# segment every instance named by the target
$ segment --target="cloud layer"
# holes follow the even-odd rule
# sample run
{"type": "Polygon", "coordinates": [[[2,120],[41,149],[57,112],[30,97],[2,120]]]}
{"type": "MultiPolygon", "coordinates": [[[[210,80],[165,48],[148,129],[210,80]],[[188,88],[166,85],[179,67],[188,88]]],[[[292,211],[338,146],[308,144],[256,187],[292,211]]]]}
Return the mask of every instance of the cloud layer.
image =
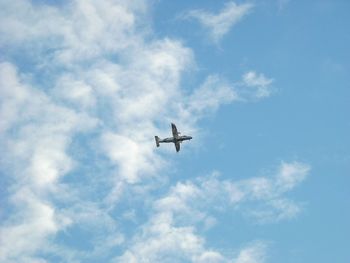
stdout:
{"type": "MultiPolygon", "coordinates": [[[[305,179],[311,167],[301,163],[282,163],[272,177],[255,177],[250,179],[239,181],[223,180],[216,172],[207,177],[201,177],[194,181],[179,182],[171,188],[168,194],[153,201],[151,209],[153,210],[152,215],[149,220],[141,229],[131,241],[131,245],[117,261],[124,262],[203,262],[232,262],[231,258],[219,252],[206,247],[205,240],[200,234],[208,228],[215,227],[215,215],[224,211],[235,211],[252,216],[259,222],[272,222],[295,217],[300,211],[300,206],[282,196],[305,179]]],[[[263,262],[263,256],[266,248],[264,243],[259,242],[240,251],[233,262],[263,262]]]]}
{"type": "MultiPolygon", "coordinates": [[[[282,163],[274,178],[254,178],[238,182],[230,181],[211,176],[183,182],[167,182],[166,168],[174,164],[167,162],[167,150],[155,151],[153,136],[157,134],[168,134],[168,123],[174,119],[184,129],[195,135],[199,120],[216,111],[221,105],[241,100],[249,101],[268,97],[272,80],[252,71],[242,76],[240,82],[232,84],[214,73],[202,80],[202,84],[192,91],[182,84],[184,72],[189,72],[195,61],[193,51],[177,39],[158,39],[151,36],[151,29],[143,25],[145,20],[150,19],[147,4],[142,1],[75,1],[54,6],[26,0],[10,1],[0,0],[0,48],[2,52],[0,67],[0,120],[1,172],[4,176],[6,190],[0,197],[3,204],[0,214],[0,262],[50,262],[54,261],[75,262],[173,262],[187,260],[195,262],[227,262],[230,256],[210,248],[201,231],[215,225],[215,207],[223,201],[228,204],[223,209],[230,210],[239,203],[248,204],[247,209],[240,212],[264,222],[291,218],[300,212],[299,205],[283,197],[284,193],[291,190],[304,179],[308,172],[308,166],[300,163],[282,163]]],[[[261,242],[249,244],[231,257],[237,262],[260,262],[265,249],[261,242]]],[[[213,18],[214,24],[233,12],[236,18],[224,24],[224,29],[215,29],[215,36],[220,39],[228,30],[250,7],[228,4],[228,10],[213,18]]]]}

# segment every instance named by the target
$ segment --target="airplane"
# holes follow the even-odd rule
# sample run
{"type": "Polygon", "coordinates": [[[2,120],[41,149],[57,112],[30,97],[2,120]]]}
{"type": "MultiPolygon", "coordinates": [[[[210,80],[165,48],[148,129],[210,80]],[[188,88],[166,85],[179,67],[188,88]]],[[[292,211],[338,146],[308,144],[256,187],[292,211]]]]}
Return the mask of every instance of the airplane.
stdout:
{"type": "Polygon", "coordinates": [[[175,144],[176,152],[179,152],[180,150],[180,143],[182,143],[182,141],[189,140],[193,139],[192,138],[191,136],[184,135],[180,135],[180,132],[178,132],[175,124],[173,123],[171,123],[171,125],[173,137],[165,138],[166,139],[161,139],[157,136],[155,136],[155,138],[156,146],[159,147],[160,145],[160,143],[173,143],[175,144]]]}

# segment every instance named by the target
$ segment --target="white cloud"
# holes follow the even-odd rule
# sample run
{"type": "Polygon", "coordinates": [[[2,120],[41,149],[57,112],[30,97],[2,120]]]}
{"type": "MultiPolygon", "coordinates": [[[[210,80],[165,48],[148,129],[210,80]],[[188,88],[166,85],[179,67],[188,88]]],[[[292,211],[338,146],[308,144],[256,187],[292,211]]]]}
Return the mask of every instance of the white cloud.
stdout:
{"type": "Polygon", "coordinates": [[[254,178],[241,182],[240,187],[250,194],[249,201],[260,200],[265,200],[265,203],[249,208],[246,213],[256,219],[260,223],[266,223],[277,222],[282,220],[295,218],[302,210],[302,205],[294,202],[283,197],[283,194],[293,189],[305,179],[311,169],[309,165],[297,162],[288,163],[282,162],[273,179],[261,177],[254,178]]]}
{"type": "Polygon", "coordinates": [[[9,215],[5,225],[0,228],[0,244],[2,248],[0,252],[0,258],[3,263],[9,260],[20,261],[31,260],[31,256],[45,245],[46,239],[65,227],[71,221],[58,213],[56,213],[54,205],[49,201],[47,197],[58,190],[57,181],[70,171],[73,165],[72,159],[67,155],[66,150],[72,134],[89,129],[95,126],[95,120],[91,118],[55,104],[46,94],[23,83],[23,79],[19,77],[15,67],[8,63],[1,63],[0,68],[0,74],[1,114],[2,118],[0,139],[4,152],[2,159],[6,169],[16,180],[11,188],[9,201],[15,209],[13,214],[9,215]]]}
{"type": "Polygon", "coordinates": [[[132,138],[116,134],[111,133],[107,133],[103,135],[102,140],[103,147],[106,152],[108,157],[114,162],[119,163],[119,175],[122,179],[127,181],[129,183],[134,183],[140,180],[139,176],[142,170],[142,175],[152,174],[159,169],[159,165],[163,163],[162,162],[159,157],[153,154],[153,141],[147,141],[133,140],[132,138]]]}
{"type": "Polygon", "coordinates": [[[189,108],[191,115],[197,116],[199,113],[217,109],[222,103],[229,103],[237,99],[237,95],[235,93],[234,89],[224,82],[219,76],[212,75],[208,76],[204,83],[193,93],[190,99],[189,108]]]}
{"type": "MultiPolygon", "coordinates": [[[[53,6],[32,3],[24,0],[12,1],[2,1],[0,2],[2,13],[0,22],[3,26],[0,29],[1,34],[0,45],[21,48],[22,43],[26,44],[25,46],[30,48],[32,52],[43,55],[42,59],[52,58],[52,54],[48,56],[41,53],[48,49],[53,50],[54,62],[59,62],[64,63],[68,66],[75,61],[87,60],[97,58],[103,54],[113,53],[132,45],[137,41],[137,36],[133,33],[134,27],[138,25],[135,14],[141,16],[145,12],[146,6],[142,1],[135,0],[131,1],[116,1],[110,0],[104,1],[98,5],[91,0],[87,1],[76,0],[69,5],[65,5],[59,9],[53,6]]],[[[43,62],[48,65],[53,62],[51,59],[43,62]]]]}
{"type": "Polygon", "coordinates": [[[265,262],[266,255],[265,257],[266,249],[266,244],[265,244],[261,242],[256,242],[258,243],[253,244],[242,249],[237,257],[233,262],[236,263],[261,263],[265,262]]]}
{"type": "MultiPolygon", "coordinates": [[[[208,219],[212,220],[213,216],[220,211],[237,211],[243,214],[247,213],[260,223],[267,223],[294,218],[300,211],[299,205],[283,197],[284,193],[291,190],[306,177],[310,169],[308,165],[300,163],[282,163],[273,176],[269,177],[258,177],[242,181],[221,180],[216,173],[208,177],[201,177],[194,181],[179,182],[170,189],[169,193],[153,202],[153,212],[149,220],[129,243],[129,249],[120,257],[115,262],[177,262],[184,261],[199,262],[207,260],[209,262],[230,262],[230,252],[226,255],[221,252],[208,248],[205,241],[201,236],[201,231],[206,231],[206,223],[208,219]],[[294,178],[295,184],[291,187],[286,188],[284,184],[279,183],[280,179],[285,177],[287,172],[289,179],[294,178]]],[[[263,241],[241,249],[233,262],[242,263],[256,263],[265,261],[265,253],[267,246],[263,241]]]]}
{"type": "Polygon", "coordinates": [[[293,163],[282,163],[276,183],[278,187],[282,190],[287,190],[292,189],[296,185],[305,179],[305,177],[309,171],[310,167],[301,163],[295,162],[293,163]]]}
{"type": "MultiPolygon", "coordinates": [[[[31,189],[22,187],[12,198],[13,199],[13,203],[18,210],[17,214],[15,216],[14,222],[19,222],[16,224],[9,224],[0,228],[0,240],[1,248],[0,258],[1,262],[22,262],[30,259],[29,255],[35,254],[36,251],[45,248],[47,237],[56,234],[59,230],[64,228],[70,223],[69,219],[57,214],[51,204],[43,202],[31,189]]],[[[34,257],[35,260],[39,260],[39,258],[34,257]]]]}
{"type": "Polygon", "coordinates": [[[254,71],[249,71],[243,75],[242,85],[243,87],[241,90],[242,95],[241,96],[245,99],[261,99],[270,96],[272,92],[271,85],[273,83],[273,79],[268,78],[263,74],[259,74],[254,71]]]}
{"type": "Polygon", "coordinates": [[[256,72],[252,71],[248,72],[243,76],[244,83],[248,86],[267,86],[271,84],[272,82],[272,80],[271,79],[267,79],[263,74],[258,75],[256,72]]]}
{"type": "Polygon", "coordinates": [[[88,85],[82,81],[76,80],[73,76],[69,75],[63,75],[57,82],[54,92],[56,93],[53,95],[66,101],[72,103],[78,107],[82,107],[84,111],[84,109],[91,108],[95,106],[96,102],[96,98],[94,94],[93,95],[94,91],[91,86],[88,85]]]}
{"type": "Polygon", "coordinates": [[[200,10],[193,10],[188,12],[183,16],[186,18],[193,18],[197,20],[203,27],[207,29],[210,37],[212,41],[216,43],[220,41],[223,37],[223,36],[227,34],[233,26],[239,22],[242,18],[248,14],[251,9],[252,9],[253,5],[249,3],[241,4],[237,4],[233,2],[227,2],[222,10],[218,14],[214,14],[206,11],[200,10]]]}
{"type": "MultiPolygon", "coordinates": [[[[153,136],[161,131],[155,124],[159,119],[178,118],[174,111],[184,95],[180,87],[181,75],[193,62],[192,51],[178,41],[169,39],[146,41],[142,38],[145,31],[137,29],[137,19],[143,16],[146,9],[140,2],[107,1],[97,4],[92,1],[74,1],[71,5],[51,6],[23,1],[12,2],[1,1],[1,30],[0,47],[9,47],[8,56],[19,51],[32,65],[30,74],[22,75],[20,62],[18,68],[10,63],[2,63],[0,67],[1,119],[1,143],[4,153],[1,157],[8,175],[14,179],[8,198],[9,204],[16,205],[1,227],[2,238],[0,255],[2,262],[40,260],[38,253],[66,257],[73,261],[78,257],[92,256],[99,252],[81,253],[67,247],[54,245],[54,237],[88,222],[83,220],[85,213],[95,222],[112,226],[116,224],[115,219],[108,219],[109,224],[100,216],[92,216],[91,207],[101,214],[109,212],[117,202],[129,184],[136,184],[155,174],[164,164],[164,160],[154,150],[153,136]],[[72,156],[70,146],[78,134],[85,131],[93,133],[93,150],[102,157],[107,157],[110,161],[102,176],[109,178],[101,199],[106,207],[83,205],[77,209],[74,203],[86,203],[86,186],[77,188],[64,181],[64,177],[86,165],[96,168],[99,164],[79,163],[80,156],[72,156]],[[24,192],[33,197],[28,199],[12,199],[24,192]],[[25,237],[34,228],[36,233],[32,238],[25,237]],[[44,75],[45,81],[35,81],[44,75]],[[58,208],[59,204],[66,207],[63,211],[58,208]],[[58,223],[63,217],[65,224],[58,223]]],[[[107,243],[116,244],[112,236],[122,236],[119,229],[111,231],[101,228],[104,238],[90,238],[97,249],[107,243]]],[[[99,182],[103,179],[91,179],[83,174],[79,178],[86,184],[99,182]]],[[[85,151],[92,151],[87,146],[78,144],[85,151]]],[[[218,107],[221,97],[215,104],[207,107],[218,107]]]]}
{"type": "MultiPolygon", "coordinates": [[[[209,247],[200,231],[214,227],[218,220],[207,211],[219,209],[222,203],[232,206],[241,202],[265,202],[273,215],[279,213],[281,220],[295,215],[292,202],[282,198],[283,193],[292,189],[305,178],[308,170],[302,165],[285,163],[275,183],[267,178],[257,178],[238,183],[218,179],[213,177],[178,183],[164,196],[155,200],[147,196],[154,185],[150,181],[155,178],[164,183],[166,175],[160,173],[169,164],[154,148],[153,135],[169,133],[169,127],[159,127],[159,122],[176,119],[186,130],[195,132],[196,123],[208,113],[216,110],[222,105],[241,98],[240,87],[228,85],[222,78],[212,75],[206,78],[201,86],[190,94],[181,88],[182,73],[188,71],[195,62],[192,50],[178,40],[149,38],[148,28],[140,25],[147,19],[147,5],[142,1],[75,1],[57,6],[21,0],[15,1],[0,0],[0,47],[14,63],[0,63],[0,123],[1,167],[10,179],[6,200],[12,209],[0,226],[0,262],[45,262],[46,255],[52,255],[68,262],[80,262],[86,259],[112,258],[116,249],[128,248],[117,261],[134,262],[184,259],[196,262],[227,262],[226,255],[209,247]],[[144,226],[136,226],[142,233],[135,233],[133,240],[125,236],[118,222],[127,219],[137,225],[137,213],[129,213],[132,207],[122,208],[126,196],[131,204],[135,200],[142,200],[142,209],[151,208],[150,218],[144,226]],[[94,249],[86,249],[68,245],[57,241],[76,237],[73,231],[81,228],[86,232],[88,244],[94,249]],[[14,58],[19,54],[25,59],[22,63],[14,58]]],[[[230,3],[220,15],[211,17],[215,37],[220,38],[252,7],[230,3]]]]}
{"type": "MultiPolygon", "coordinates": [[[[186,102],[180,104],[180,108],[176,110],[181,111],[181,119],[180,123],[184,125],[195,122],[199,119],[208,114],[216,111],[221,105],[231,103],[236,101],[243,102],[241,101],[248,102],[264,99],[270,96],[272,92],[271,84],[273,83],[273,79],[269,79],[262,74],[258,74],[252,70],[243,75],[241,80],[238,82],[230,84],[224,77],[217,75],[209,75],[199,87],[188,97],[186,102]]],[[[186,127],[186,129],[190,129],[190,127],[186,127]]]]}

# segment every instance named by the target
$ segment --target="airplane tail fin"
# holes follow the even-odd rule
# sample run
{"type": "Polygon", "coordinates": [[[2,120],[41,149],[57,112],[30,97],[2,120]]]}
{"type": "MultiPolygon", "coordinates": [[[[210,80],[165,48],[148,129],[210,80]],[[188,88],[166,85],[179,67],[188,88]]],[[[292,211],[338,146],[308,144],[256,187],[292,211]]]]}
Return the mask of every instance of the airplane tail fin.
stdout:
{"type": "Polygon", "coordinates": [[[156,136],[155,137],[156,146],[159,147],[160,146],[159,142],[159,138],[160,137],[156,136]]]}

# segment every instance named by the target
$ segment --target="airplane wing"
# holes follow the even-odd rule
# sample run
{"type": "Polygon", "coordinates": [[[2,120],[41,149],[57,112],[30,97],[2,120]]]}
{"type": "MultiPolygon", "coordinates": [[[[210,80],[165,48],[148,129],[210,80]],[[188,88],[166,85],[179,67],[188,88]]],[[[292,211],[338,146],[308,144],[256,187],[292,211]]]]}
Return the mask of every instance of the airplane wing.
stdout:
{"type": "Polygon", "coordinates": [[[176,138],[178,138],[178,132],[176,127],[174,123],[171,123],[173,137],[176,138]]]}
{"type": "Polygon", "coordinates": [[[177,140],[174,144],[175,144],[176,151],[179,152],[180,150],[180,144],[177,140]]]}

